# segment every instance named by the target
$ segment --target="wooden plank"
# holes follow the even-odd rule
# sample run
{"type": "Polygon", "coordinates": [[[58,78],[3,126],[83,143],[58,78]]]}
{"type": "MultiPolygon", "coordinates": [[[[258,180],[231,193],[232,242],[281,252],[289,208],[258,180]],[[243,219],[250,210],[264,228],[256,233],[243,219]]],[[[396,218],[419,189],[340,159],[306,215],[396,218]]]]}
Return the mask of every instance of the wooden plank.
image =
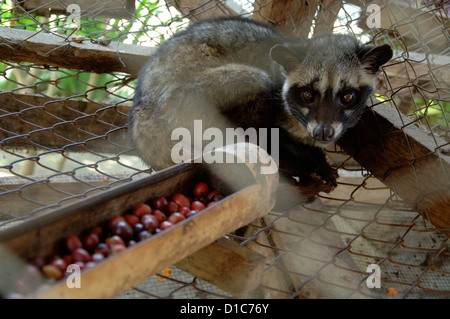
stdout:
{"type": "Polygon", "coordinates": [[[0,94],[0,102],[2,106],[0,113],[0,138],[3,147],[22,147],[35,148],[40,146],[55,150],[62,149],[77,151],[86,151],[86,148],[92,151],[116,154],[120,151],[132,148],[126,129],[128,119],[127,115],[132,102],[128,101],[112,105],[78,100],[53,98],[36,95],[21,94],[6,92],[0,94]]]}
{"type": "Polygon", "coordinates": [[[91,72],[99,73],[122,72],[137,75],[139,71],[143,66],[155,49],[150,47],[113,42],[106,46],[93,43],[88,39],[81,43],[77,43],[65,36],[53,33],[20,30],[12,28],[0,27],[0,60],[14,62],[30,62],[39,65],[48,65],[72,69],[80,69],[91,72]]]}
{"type": "Polygon", "coordinates": [[[437,227],[448,231],[450,227],[450,193],[449,189],[450,159],[443,153],[449,149],[449,143],[437,137],[431,137],[428,132],[417,126],[401,114],[385,105],[381,104],[364,113],[361,120],[355,127],[351,129],[339,140],[338,144],[383,183],[389,186],[404,200],[415,207],[421,215],[426,218],[437,227]]]}
{"type": "Polygon", "coordinates": [[[22,14],[27,11],[30,14],[45,16],[49,17],[52,14],[67,14],[67,4],[75,4],[80,6],[82,16],[85,16],[123,18],[132,18],[135,11],[135,0],[116,0],[105,2],[93,2],[89,0],[72,0],[66,4],[60,1],[36,0],[27,0],[23,1],[19,1],[17,6],[15,6],[13,10],[14,14],[22,14]]]}
{"type": "Polygon", "coordinates": [[[195,20],[216,18],[221,17],[230,16],[234,16],[237,14],[223,2],[225,1],[221,1],[213,0],[215,1],[195,0],[166,0],[166,5],[174,7],[189,19],[195,21],[195,20]]]}
{"type": "Polygon", "coordinates": [[[262,0],[260,1],[255,1],[254,8],[254,12],[252,18],[257,21],[267,22],[272,24],[280,30],[287,33],[305,37],[310,33],[313,19],[314,19],[318,6],[319,1],[315,0],[304,1],[290,0],[262,0]]]}
{"type": "Polygon", "coordinates": [[[265,265],[265,257],[244,246],[242,246],[231,240],[223,237],[215,242],[201,249],[185,258],[176,264],[177,267],[201,279],[205,280],[223,290],[228,292],[234,296],[240,298],[252,292],[261,283],[263,272],[265,265]]]}

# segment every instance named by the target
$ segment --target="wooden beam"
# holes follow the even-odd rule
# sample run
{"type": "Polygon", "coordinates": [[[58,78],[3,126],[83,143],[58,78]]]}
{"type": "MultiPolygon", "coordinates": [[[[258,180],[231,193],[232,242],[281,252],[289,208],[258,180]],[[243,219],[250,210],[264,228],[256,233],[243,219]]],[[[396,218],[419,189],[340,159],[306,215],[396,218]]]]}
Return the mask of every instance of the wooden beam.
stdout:
{"type": "Polygon", "coordinates": [[[192,20],[208,19],[229,16],[234,16],[237,14],[223,2],[225,1],[221,1],[213,0],[215,1],[195,0],[166,0],[166,5],[175,7],[175,8],[189,19],[192,20]]]}
{"type": "Polygon", "coordinates": [[[450,165],[450,158],[443,153],[449,149],[449,143],[435,136],[434,137],[398,112],[384,104],[380,104],[365,112],[360,122],[340,139],[338,143],[345,151],[351,155],[363,166],[382,182],[392,188],[401,198],[414,207],[424,217],[437,227],[443,229],[450,236],[450,193],[449,189],[450,165]]]}
{"type": "Polygon", "coordinates": [[[52,33],[47,33],[43,31],[32,31],[20,30],[12,28],[0,27],[0,60],[12,62],[29,62],[40,65],[48,65],[72,69],[80,69],[91,72],[99,73],[122,72],[137,75],[149,57],[154,52],[154,48],[127,44],[116,42],[111,42],[108,46],[92,43],[89,38],[79,43],[72,41],[70,37],[52,33]]]}
{"type": "Polygon", "coordinates": [[[52,149],[65,149],[75,151],[86,151],[86,148],[92,151],[117,154],[117,152],[132,148],[126,129],[128,119],[127,115],[131,106],[131,101],[110,105],[85,101],[66,99],[59,99],[36,95],[19,94],[9,92],[0,94],[0,103],[2,107],[0,114],[0,147],[24,147],[31,148],[42,147],[52,149]]]}
{"type": "Polygon", "coordinates": [[[262,0],[258,1],[255,1],[254,7],[253,20],[271,23],[280,30],[286,33],[306,37],[310,32],[311,26],[318,7],[318,1],[316,0],[301,1],[293,0],[262,0]]]}
{"type": "Polygon", "coordinates": [[[132,18],[135,12],[135,0],[116,0],[105,2],[93,2],[89,0],[72,0],[69,2],[65,3],[61,1],[35,0],[27,0],[25,1],[18,1],[18,5],[14,6],[13,11],[14,14],[22,14],[25,12],[35,15],[47,16],[48,17],[52,14],[64,14],[68,15],[67,8],[68,4],[74,4],[79,5],[83,16],[105,17],[112,18],[132,18]]]}
{"type": "Polygon", "coordinates": [[[252,292],[261,283],[262,279],[263,271],[265,267],[265,257],[257,253],[250,249],[224,237],[201,249],[177,263],[175,266],[201,279],[205,280],[223,290],[228,292],[233,295],[240,298],[252,292]]]}

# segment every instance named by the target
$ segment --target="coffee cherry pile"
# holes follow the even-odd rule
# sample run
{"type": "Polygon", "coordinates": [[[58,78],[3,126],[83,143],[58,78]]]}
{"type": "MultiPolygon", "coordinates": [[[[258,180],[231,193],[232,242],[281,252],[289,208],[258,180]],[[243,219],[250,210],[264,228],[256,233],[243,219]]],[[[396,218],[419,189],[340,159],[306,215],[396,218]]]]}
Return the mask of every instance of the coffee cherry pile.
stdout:
{"type": "Polygon", "coordinates": [[[72,273],[67,271],[67,266],[75,264],[82,270],[92,268],[99,262],[134,245],[138,242],[171,227],[180,222],[213,205],[225,197],[219,190],[213,190],[204,182],[195,184],[190,197],[181,193],[177,193],[170,197],[156,197],[145,203],[138,204],[123,215],[113,217],[102,225],[93,227],[85,232],[81,236],[71,235],[65,238],[63,248],[59,253],[44,257],[38,256],[24,267],[21,277],[15,281],[15,292],[7,297],[15,298],[26,295],[39,288],[46,279],[58,280],[72,273]]]}

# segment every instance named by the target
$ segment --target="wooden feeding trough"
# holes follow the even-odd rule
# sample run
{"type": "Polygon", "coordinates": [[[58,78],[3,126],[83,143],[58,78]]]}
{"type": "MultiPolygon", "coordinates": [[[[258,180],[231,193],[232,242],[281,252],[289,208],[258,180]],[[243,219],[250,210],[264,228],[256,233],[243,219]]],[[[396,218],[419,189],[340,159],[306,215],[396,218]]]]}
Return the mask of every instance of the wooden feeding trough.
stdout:
{"type": "MultiPolygon", "coordinates": [[[[278,174],[260,174],[261,164],[242,163],[228,164],[183,163],[85,199],[42,216],[32,218],[13,228],[4,231],[0,238],[1,281],[3,290],[8,289],[14,284],[15,272],[20,271],[25,262],[37,256],[46,256],[55,252],[69,235],[73,234],[77,235],[94,226],[99,225],[114,216],[121,215],[138,203],[145,202],[156,196],[169,196],[177,192],[184,192],[192,188],[197,181],[205,181],[214,188],[222,190],[227,196],[213,206],[177,224],[170,228],[139,242],[135,245],[100,262],[95,267],[81,271],[81,288],[69,288],[65,278],[55,282],[46,290],[31,296],[39,298],[105,298],[112,297],[130,288],[166,267],[180,262],[181,267],[213,281],[214,273],[218,271],[228,280],[216,282],[235,295],[248,292],[256,286],[262,273],[264,257],[224,238],[215,243],[216,240],[264,215],[273,208],[278,180],[278,174]],[[214,256],[214,262],[202,262],[202,256],[210,255],[214,256]],[[220,263],[228,263],[227,269],[220,268],[220,263]],[[237,259],[234,270],[232,260],[237,259]]],[[[239,151],[235,152],[229,147],[223,151],[227,153],[232,152],[238,158],[245,155],[241,151],[248,145],[247,152],[259,151],[256,145],[247,144],[237,144],[239,151]]],[[[259,155],[268,158],[266,153],[260,152],[259,155]]]]}

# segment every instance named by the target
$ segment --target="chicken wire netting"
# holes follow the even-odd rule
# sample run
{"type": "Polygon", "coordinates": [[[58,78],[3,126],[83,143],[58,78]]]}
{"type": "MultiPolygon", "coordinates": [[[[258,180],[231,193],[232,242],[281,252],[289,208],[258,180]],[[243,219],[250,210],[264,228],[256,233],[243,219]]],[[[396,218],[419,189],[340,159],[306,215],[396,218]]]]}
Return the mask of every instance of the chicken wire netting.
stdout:
{"type": "MultiPolygon", "coordinates": [[[[415,126],[425,129],[434,142],[436,154],[448,155],[449,67],[449,1],[300,1],[303,19],[296,19],[293,6],[282,21],[269,10],[290,2],[273,0],[223,1],[192,0],[156,1],[99,1],[86,4],[82,1],[4,1],[0,5],[0,204],[0,230],[13,227],[32,216],[51,212],[53,208],[79,200],[148,174],[152,170],[139,159],[128,140],[126,124],[139,68],[157,45],[195,20],[212,17],[240,15],[275,24],[284,31],[306,36],[324,32],[350,32],[366,43],[388,43],[395,49],[394,58],[384,68],[379,80],[380,87],[371,100],[371,105],[385,103],[397,111],[405,128],[415,126]],[[127,63],[128,54],[134,59],[135,65],[127,63]],[[120,62],[110,64],[111,57],[120,62]]],[[[266,256],[263,282],[249,297],[268,298],[316,298],[337,297],[360,298],[448,298],[450,294],[450,256],[448,239],[443,232],[425,219],[368,171],[337,147],[328,151],[334,166],[339,169],[338,187],[332,193],[322,194],[312,203],[304,204],[287,211],[273,212],[228,237],[266,256]],[[367,266],[377,264],[381,272],[381,288],[368,288],[369,272],[367,266]]],[[[127,298],[229,298],[230,294],[173,266],[169,269],[117,297],[127,298]]],[[[443,169],[447,184],[442,187],[448,190],[448,177],[443,169]]]]}

